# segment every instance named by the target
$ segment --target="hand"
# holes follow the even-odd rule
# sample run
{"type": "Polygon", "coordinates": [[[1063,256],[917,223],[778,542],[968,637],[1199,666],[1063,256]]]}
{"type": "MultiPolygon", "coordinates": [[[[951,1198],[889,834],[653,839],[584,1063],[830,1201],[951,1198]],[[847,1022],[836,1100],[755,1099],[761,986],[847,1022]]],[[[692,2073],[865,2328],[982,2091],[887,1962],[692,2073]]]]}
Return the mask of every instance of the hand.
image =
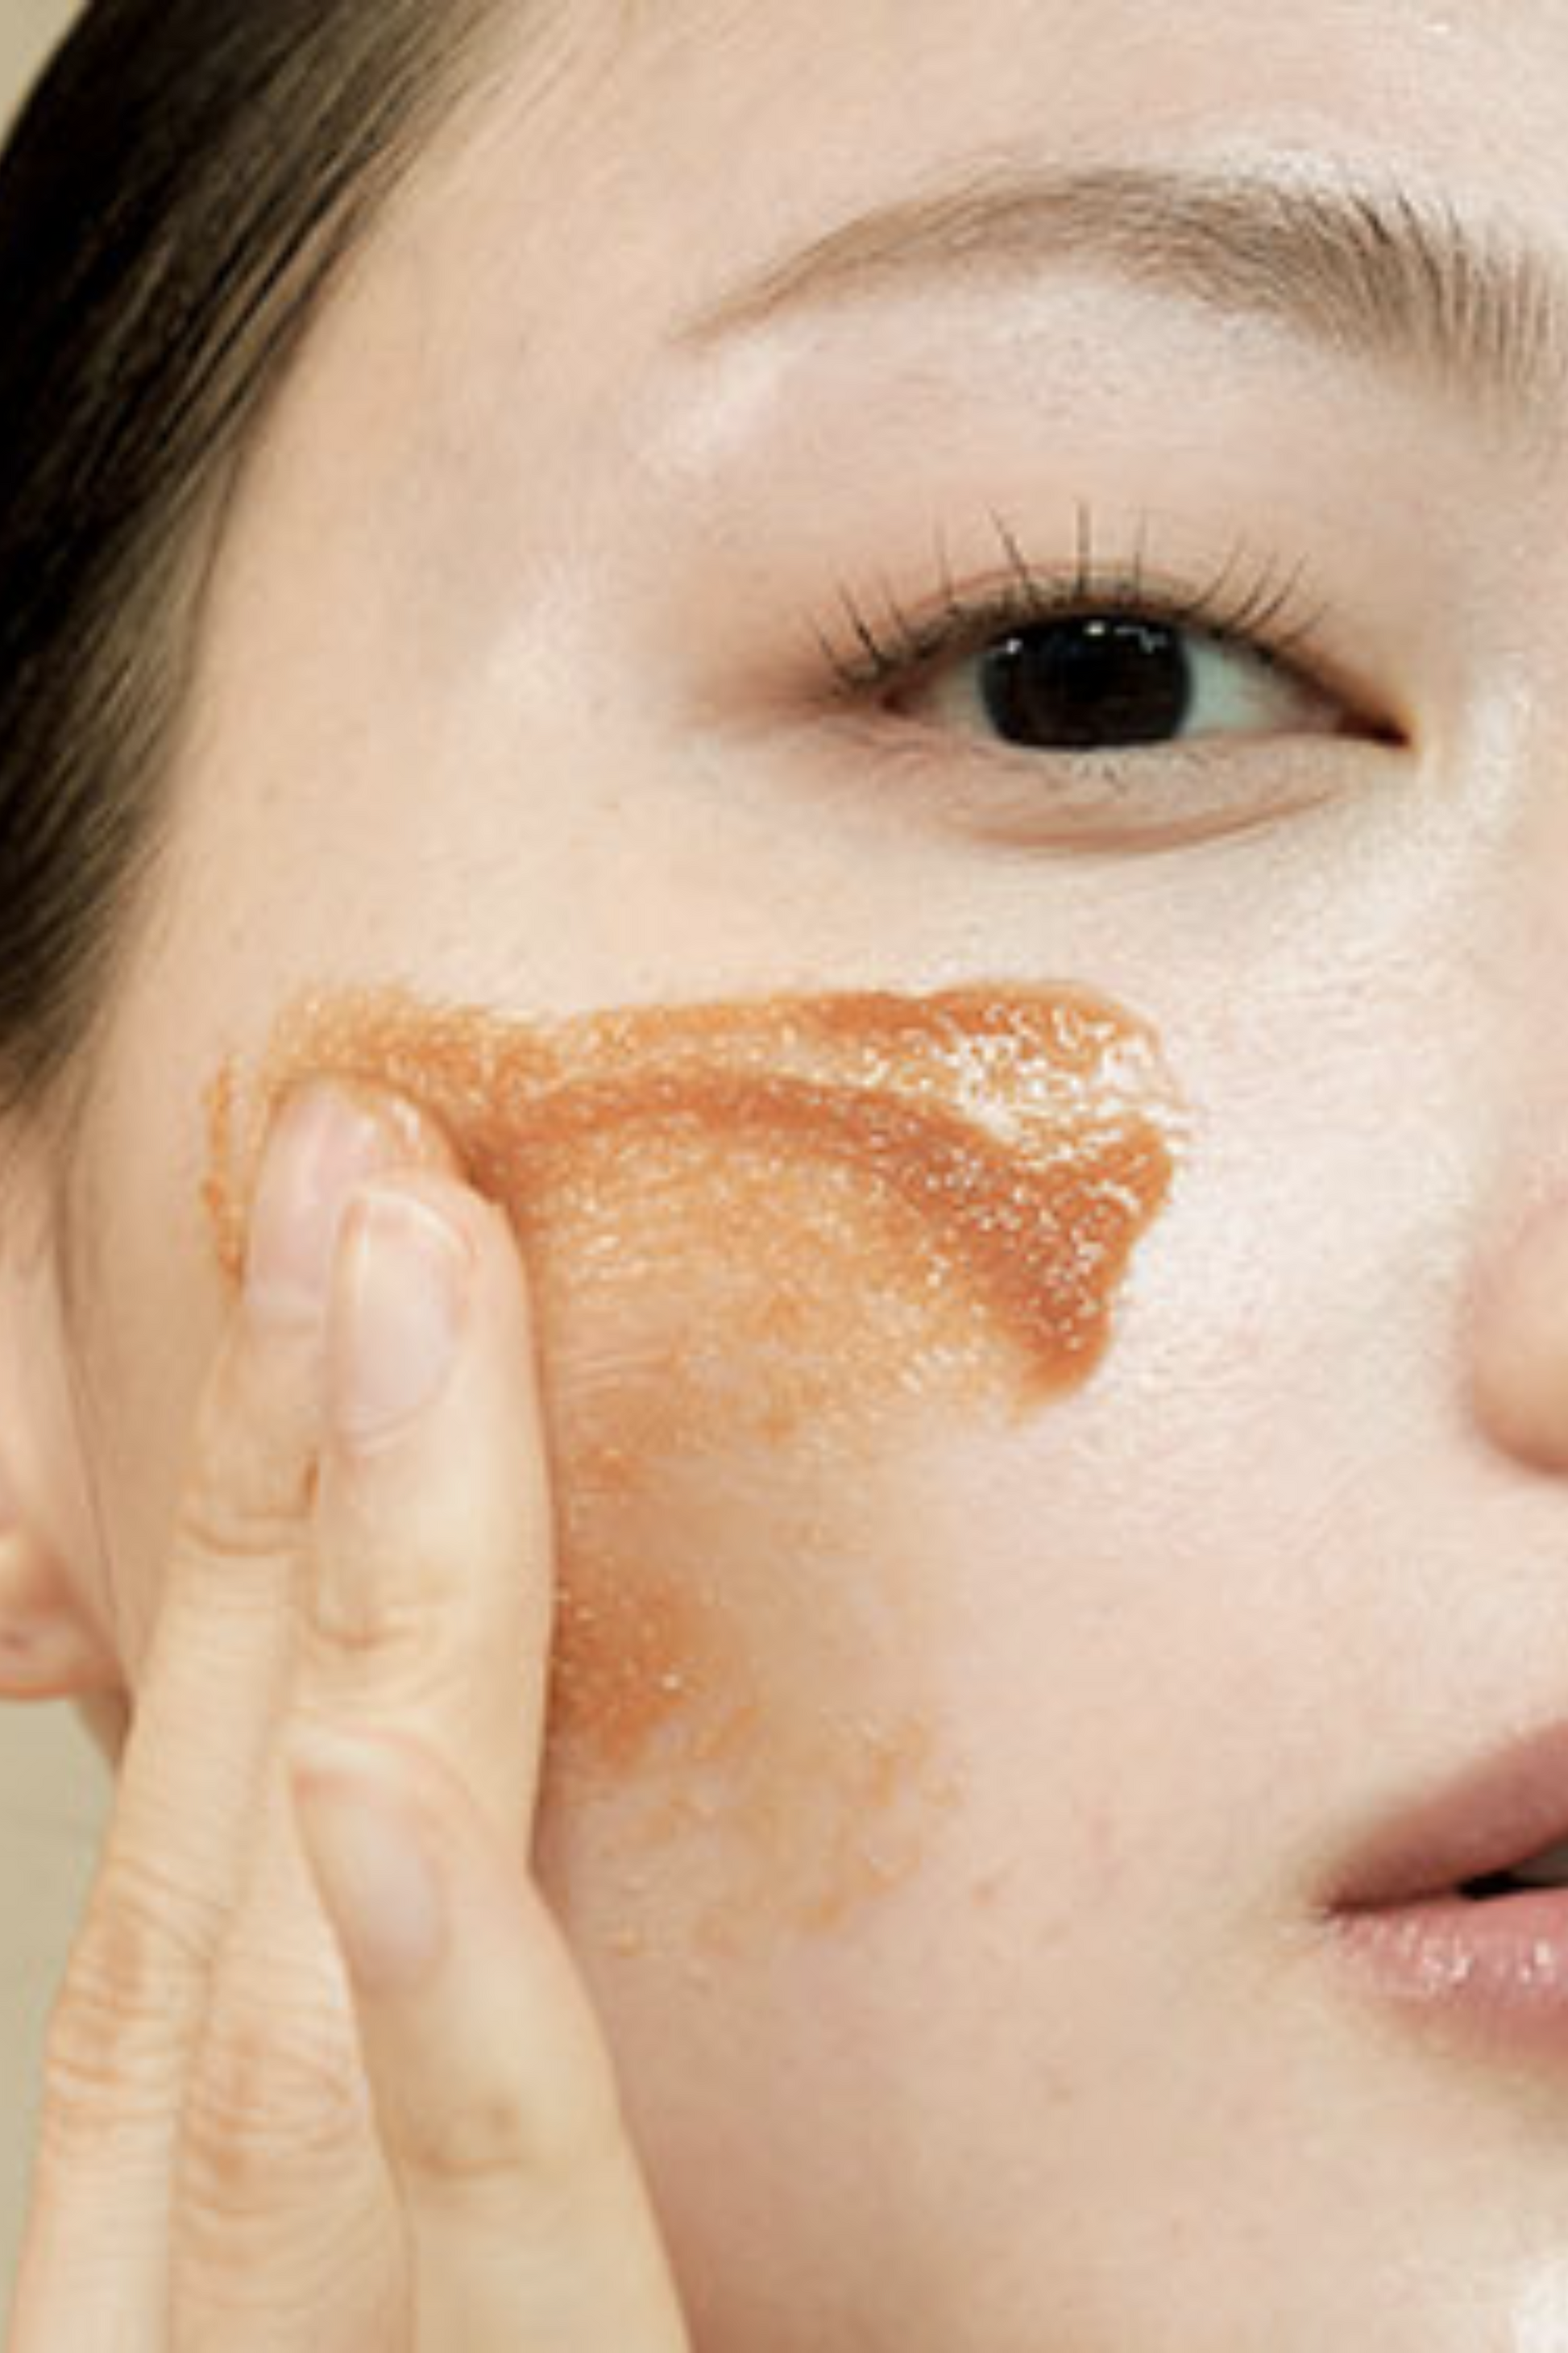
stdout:
{"type": "Polygon", "coordinates": [[[599,2028],[567,1947],[529,1876],[553,1614],[552,1520],[525,1280],[507,1219],[459,1183],[438,1139],[338,1091],[310,1088],[275,1127],[252,1220],[247,1281],[204,1394],[167,1577],[101,1866],[52,2024],[34,2196],[8,2348],[29,2353],[674,2353],[689,2342],[599,2028]]]}

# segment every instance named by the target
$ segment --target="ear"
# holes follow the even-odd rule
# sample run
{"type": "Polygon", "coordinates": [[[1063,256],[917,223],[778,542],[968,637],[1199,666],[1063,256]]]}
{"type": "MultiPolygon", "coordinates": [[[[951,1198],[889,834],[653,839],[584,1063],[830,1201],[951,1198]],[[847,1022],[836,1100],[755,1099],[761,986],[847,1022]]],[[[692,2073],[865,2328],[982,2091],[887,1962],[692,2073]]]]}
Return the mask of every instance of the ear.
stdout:
{"type": "Polygon", "coordinates": [[[19,1500],[0,1451],[0,1701],[42,1701],[113,1693],[122,1688],[124,1677],[110,1644],[65,1563],[57,1554],[39,1517],[19,1500]]]}
{"type": "Polygon", "coordinates": [[[93,1564],[87,1555],[91,1513],[85,1507],[87,1475],[72,1400],[70,1339],[62,1308],[53,1219],[47,1199],[33,1189],[13,1159],[0,1186],[0,1701],[83,1700],[101,1708],[101,1696],[124,1690],[125,1677],[96,1593],[93,1564]]]}

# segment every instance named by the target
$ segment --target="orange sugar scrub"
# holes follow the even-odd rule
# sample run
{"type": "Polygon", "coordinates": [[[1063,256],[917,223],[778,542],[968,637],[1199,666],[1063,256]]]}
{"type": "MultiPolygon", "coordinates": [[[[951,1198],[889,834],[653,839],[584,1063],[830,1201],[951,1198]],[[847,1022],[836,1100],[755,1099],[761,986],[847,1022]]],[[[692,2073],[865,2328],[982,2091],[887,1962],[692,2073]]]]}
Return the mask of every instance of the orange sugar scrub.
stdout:
{"type": "Polygon", "coordinates": [[[529,1263],[543,1364],[561,1553],[550,1766],[580,1790],[641,1791],[645,1845],[700,1828],[748,1858],[749,1899],[804,1928],[825,1927],[914,1867],[933,1812],[951,1800],[931,1716],[919,1706],[921,1625],[931,1604],[856,1547],[848,1495],[875,1493],[877,1467],[956,1417],[1019,1419],[1084,1382],[1109,1345],[1117,1287],[1172,1185],[1180,1114],[1153,1034],[1127,1011],[1075,987],[994,985],[922,995],[794,996],[526,1020],[385,987],[312,992],[284,1009],[249,1085],[231,1058],[208,1088],[211,1163],[203,1193],[225,1271],[237,1281],[252,1186],[272,1107],[292,1082],[323,1072],[407,1098],[445,1132],[472,1183],[508,1208],[529,1263]]]}

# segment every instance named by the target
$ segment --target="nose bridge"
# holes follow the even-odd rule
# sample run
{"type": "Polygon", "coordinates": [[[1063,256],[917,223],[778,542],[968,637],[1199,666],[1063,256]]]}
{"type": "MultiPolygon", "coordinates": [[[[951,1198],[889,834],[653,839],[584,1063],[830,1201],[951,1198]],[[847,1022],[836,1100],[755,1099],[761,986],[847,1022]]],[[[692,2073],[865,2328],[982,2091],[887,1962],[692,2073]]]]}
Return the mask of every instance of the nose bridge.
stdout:
{"type": "Polygon", "coordinates": [[[1492,738],[1481,787],[1495,809],[1497,823],[1483,827],[1476,853],[1484,865],[1472,902],[1477,910],[1482,957],[1479,977],[1487,994],[1510,1145],[1531,1159],[1554,1159],[1553,1138],[1568,1134],[1568,661],[1560,663],[1557,712],[1539,712],[1492,738]]]}
{"type": "Polygon", "coordinates": [[[1492,780],[1504,822],[1476,851],[1486,866],[1467,901],[1477,926],[1464,958],[1474,993],[1473,1112],[1485,1137],[1467,1335],[1471,1397],[1479,1423],[1494,1444],[1532,1469],[1568,1473],[1568,664],[1563,661],[1560,744],[1547,740],[1545,728],[1517,732],[1510,770],[1492,780]]]}

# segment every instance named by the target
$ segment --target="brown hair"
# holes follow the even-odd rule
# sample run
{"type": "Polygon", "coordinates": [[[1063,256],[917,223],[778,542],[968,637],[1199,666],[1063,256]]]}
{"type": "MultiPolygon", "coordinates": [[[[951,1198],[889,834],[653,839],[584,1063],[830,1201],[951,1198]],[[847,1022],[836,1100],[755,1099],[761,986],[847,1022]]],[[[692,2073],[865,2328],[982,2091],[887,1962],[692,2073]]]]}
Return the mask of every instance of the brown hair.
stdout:
{"type": "Polygon", "coordinates": [[[498,0],[92,0],[23,112],[0,165],[0,1122],[66,1118],[160,845],[170,759],[207,556],[233,466],[335,273],[427,136],[455,108],[498,0]]]}

